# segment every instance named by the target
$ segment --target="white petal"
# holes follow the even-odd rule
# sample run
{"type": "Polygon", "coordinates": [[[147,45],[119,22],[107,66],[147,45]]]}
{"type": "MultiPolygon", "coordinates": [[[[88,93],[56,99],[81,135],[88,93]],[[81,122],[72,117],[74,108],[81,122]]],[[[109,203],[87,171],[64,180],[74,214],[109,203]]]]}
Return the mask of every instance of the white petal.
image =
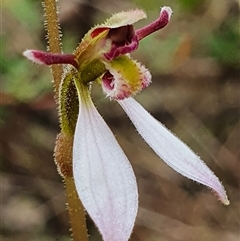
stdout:
{"type": "Polygon", "coordinates": [[[176,171],[189,178],[193,180],[203,184],[213,189],[213,190],[224,204],[228,205],[229,203],[225,190],[218,178],[214,174],[198,156],[185,144],[174,135],[159,122],[148,113],[138,102],[131,98],[129,98],[124,100],[118,101],[135,126],[139,133],[143,138],[156,153],[158,155],[171,167],[176,171]]]}
{"type": "Polygon", "coordinates": [[[74,139],[73,152],[73,174],[78,194],[85,208],[97,226],[105,241],[128,241],[133,228],[138,208],[138,191],[135,176],[130,163],[120,147],[111,131],[100,115],[97,111],[92,102],[88,98],[87,103],[81,103],[80,113],[77,122],[74,139]]]}

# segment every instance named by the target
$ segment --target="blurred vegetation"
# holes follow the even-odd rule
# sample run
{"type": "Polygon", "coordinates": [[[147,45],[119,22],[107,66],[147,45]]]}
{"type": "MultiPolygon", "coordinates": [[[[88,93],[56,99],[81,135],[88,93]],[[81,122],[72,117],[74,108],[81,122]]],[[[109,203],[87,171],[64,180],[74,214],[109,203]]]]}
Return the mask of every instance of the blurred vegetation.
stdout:
{"type": "MultiPolygon", "coordinates": [[[[135,27],[141,27],[157,17],[160,6],[169,5],[175,11],[170,24],[163,30],[150,36],[142,41],[139,48],[132,56],[149,68],[153,76],[153,84],[136,98],[157,118],[193,148],[222,181],[229,195],[231,204],[228,208],[218,203],[209,190],[186,179],[173,171],[157,158],[137,134],[122,110],[113,102],[106,100],[98,86],[92,90],[95,103],[116,136],[133,165],[138,181],[140,196],[140,207],[134,231],[131,240],[148,241],[156,240],[161,241],[239,241],[239,212],[240,208],[239,191],[239,133],[240,128],[239,115],[239,69],[240,32],[239,23],[239,1],[229,0],[174,0],[170,1],[144,0],[121,1],[99,0],[60,0],[60,16],[63,35],[63,47],[65,52],[71,52],[89,28],[109,17],[111,13],[140,7],[146,11],[148,19],[137,23],[135,27]]],[[[43,12],[40,0],[3,0],[2,7],[1,45],[1,91],[0,119],[1,163],[1,216],[0,239],[11,241],[43,240],[48,241],[57,240],[64,241],[70,240],[68,217],[65,207],[64,188],[53,161],[53,150],[56,136],[59,130],[56,107],[53,97],[50,71],[47,67],[34,65],[23,58],[22,53],[25,49],[46,49],[47,43],[45,37],[43,12]]],[[[95,230],[90,219],[88,218],[89,229],[93,238],[95,230]]]]}

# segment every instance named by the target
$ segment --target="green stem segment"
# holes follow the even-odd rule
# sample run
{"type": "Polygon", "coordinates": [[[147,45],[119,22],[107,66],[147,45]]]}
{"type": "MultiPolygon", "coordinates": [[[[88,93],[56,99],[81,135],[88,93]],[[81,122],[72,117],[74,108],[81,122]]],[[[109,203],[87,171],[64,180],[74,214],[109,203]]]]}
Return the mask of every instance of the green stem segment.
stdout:
{"type": "Polygon", "coordinates": [[[80,78],[83,83],[88,83],[92,81],[94,81],[104,73],[106,72],[106,69],[104,64],[101,60],[95,59],[89,63],[81,70],[80,74],[80,78]]]}
{"type": "MultiPolygon", "coordinates": [[[[44,6],[46,24],[46,28],[49,47],[49,51],[53,53],[60,53],[62,52],[61,45],[60,33],[58,13],[56,4],[56,0],[44,0],[43,6],[44,6]]],[[[51,66],[54,82],[54,86],[56,101],[58,98],[59,88],[62,76],[63,68],[62,70],[62,65],[53,65],[51,66]]]]}
{"type": "Polygon", "coordinates": [[[66,191],[68,206],[68,210],[70,217],[70,221],[72,229],[72,236],[74,241],[88,241],[88,237],[87,232],[85,216],[85,212],[82,204],[78,197],[78,194],[77,194],[73,177],[66,177],[65,180],[66,191]]]}

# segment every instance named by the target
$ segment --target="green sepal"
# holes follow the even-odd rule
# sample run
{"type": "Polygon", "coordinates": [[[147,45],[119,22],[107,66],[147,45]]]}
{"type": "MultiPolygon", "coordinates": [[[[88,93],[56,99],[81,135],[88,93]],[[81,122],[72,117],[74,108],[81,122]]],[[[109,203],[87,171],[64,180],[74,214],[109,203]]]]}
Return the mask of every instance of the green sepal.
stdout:
{"type": "Polygon", "coordinates": [[[106,70],[105,66],[103,62],[97,59],[95,59],[85,66],[85,68],[81,71],[80,76],[81,79],[83,83],[87,83],[95,80],[103,74],[106,70]]]}
{"type": "Polygon", "coordinates": [[[82,71],[82,68],[85,68],[85,65],[89,62],[90,62],[94,59],[98,58],[100,56],[104,53],[109,51],[111,44],[104,41],[106,38],[109,31],[110,30],[106,29],[103,31],[95,37],[93,39],[91,36],[91,30],[85,35],[81,42],[78,46],[73,53],[76,57],[77,60],[79,64],[79,71],[82,71]]]}
{"type": "Polygon", "coordinates": [[[59,99],[59,112],[61,128],[63,133],[70,135],[74,135],[75,128],[77,120],[79,109],[79,104],[78,95],[74,80],[79,80],[79,73],[75,68],[71,67],[70,67],[63,78],[61,82],[60,88],[59,99]]]}

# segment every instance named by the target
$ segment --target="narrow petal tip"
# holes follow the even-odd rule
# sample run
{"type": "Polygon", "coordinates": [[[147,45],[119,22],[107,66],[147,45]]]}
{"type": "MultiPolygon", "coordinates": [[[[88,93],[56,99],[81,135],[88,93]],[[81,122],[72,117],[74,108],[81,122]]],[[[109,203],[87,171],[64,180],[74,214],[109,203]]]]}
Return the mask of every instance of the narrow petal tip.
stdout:
{"type": "Polygon", "coordinates": [[[162,7],[160,12],[160,16],[165,13],[165,15],[166,13],[168,17],[168,21],[170,21],[171,16],[173,12],[171,8],[167,6],[163,6],[165,7],[162,7]]]}
{"type": "MultiPolygon", "coordinates": [[[[203,184],[210,188],[212,192],[217,198],[221,203],[227,206],[231,203],[230,202],[226,193],[226,191],[222,183],[221,182],[215,174],[211,171],[210,172],[206,177],[208,177],[203,179],[205,179],[203,183],[202,181],[204,180],[198,180],[198,182],[203,184]]],[[[207,167],[205,164],[205,163],[203,164],[207,167]]],[[[207,171],[206,169],[205,172],[207,171]]]]}
{"type": "Polygon", "coordinates": [[[24,56],[31,61],[38,64],[44,64],[44,63],[41,59],[37,58],[36,59],[35,52],[37,51],[33,50],[27,50],[23,52],[23,56],[24,56]]]}
{"type": "Polygon", "coordinates": [[[217,191],[213,189],[212,189],[214,193],[218,198],[219,201],[223,204],[227,206],[231,203],[230,202],[227,195],[225,190],[223,186],[222,185],[221,183],[222,188],[220,189],[222,190],[217,191]]]}
{"type": "Polygon", "coordinates": [[[227,197],[223,200],[221,200],[223,204],[227,206],[230,205],[230,202],[227,197]]]}

